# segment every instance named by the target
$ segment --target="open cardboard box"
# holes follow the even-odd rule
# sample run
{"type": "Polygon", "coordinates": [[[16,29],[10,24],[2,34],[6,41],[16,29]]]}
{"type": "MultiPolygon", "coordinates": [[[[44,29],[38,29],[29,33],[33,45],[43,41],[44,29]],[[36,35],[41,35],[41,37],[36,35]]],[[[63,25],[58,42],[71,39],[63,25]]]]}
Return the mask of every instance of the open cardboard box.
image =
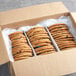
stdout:
{"type": "Polygon", "coordinates": [[[33,25],[43,20],[45,20],[51,18],[59,18],[61,16],[70,16],[72,21],[73,21],[73,22],[76,27],[76,13],[70,13],[67,9],[63,4],[62,2],[53,2],[55,3],[50,3],[38,5],[22,8],[14,10],[3,12],[0,13],[0,63],[1,65],[7,62],[9,62],[9,66],[11,74],[11,76],[57,76],[64,75],[72,73],[75,73],[76,71],[76,48],[71,48],[64,51],[62,51],[51,54],[40,56],[35,56],[30,58],[17,61],[13,62],[10,62],[7,52],[6,48],[2,35],[1,30],[8,27],[12,28],[16,28],[26,25],[33,25]]]}

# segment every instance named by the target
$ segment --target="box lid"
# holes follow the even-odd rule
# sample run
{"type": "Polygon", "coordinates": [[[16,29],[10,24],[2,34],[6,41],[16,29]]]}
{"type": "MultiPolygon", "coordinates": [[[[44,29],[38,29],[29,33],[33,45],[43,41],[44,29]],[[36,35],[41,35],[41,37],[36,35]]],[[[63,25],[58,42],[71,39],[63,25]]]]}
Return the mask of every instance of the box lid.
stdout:
{"type": "Polygon", "coordinates": [[[0,13],[0,25],[4,25],[8,24],[15,23],[23,21],[28,20],[39,18],[52,15],[57,14],[69,12],[62,2],[52,2],[54,3],[49,3],[37,5],[23,8],[21,8],[9,11],[3,12],[0,13]]]}

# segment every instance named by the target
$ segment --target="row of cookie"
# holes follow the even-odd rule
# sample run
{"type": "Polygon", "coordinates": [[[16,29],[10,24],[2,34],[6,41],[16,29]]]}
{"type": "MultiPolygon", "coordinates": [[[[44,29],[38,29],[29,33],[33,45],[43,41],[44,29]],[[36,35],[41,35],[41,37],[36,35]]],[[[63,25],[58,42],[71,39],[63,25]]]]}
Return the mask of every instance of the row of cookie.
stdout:
{"type": "Polygon", "coordinates": [[[12,43],[12,53],[15,61],[18,60],[24,59],[32,56],[32,50],[30,46],[28,44],[26,38],[23,33],[24,32],[15,32],[11,34],[10,33],[9,37],[12,43]]]}
{"type": "Polygon", "coordinates": [[[28,31],[27,30],[27,35],[30,41],[30,42],[35,50],[36,54],[38,55],[42,55],[51,53],[56,52],[56,51],[52,43],[52,41],[51,41],[47,31],[46,31],[44,27],[35,27],[33,28],[28,31]]]}
{"type": "Polygon", "coordinates": [[[56,24],[48,27],[49,30],[55,40],[57,44],[60,49],[60,50],[64,50],[68,48],[71,48],[76,47],[76,41],[75,43],[74,38],[68,28],[66,24],[60,23],[62,24],[56,24]]]}

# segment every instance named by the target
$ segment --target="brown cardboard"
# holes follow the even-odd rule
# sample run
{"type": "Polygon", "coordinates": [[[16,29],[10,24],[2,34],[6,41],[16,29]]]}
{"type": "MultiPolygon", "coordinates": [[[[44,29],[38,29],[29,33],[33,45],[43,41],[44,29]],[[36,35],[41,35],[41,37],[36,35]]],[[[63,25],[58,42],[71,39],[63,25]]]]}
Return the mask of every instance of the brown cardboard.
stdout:
{"type": "Polygon", "coordinates": [[[14,71],[16,75],[17,76],[58,76],[67,74],[76,72],[76,66],[75,68],[76,62],[76,48],[72,48],[72,49],[64,51],[51,54],[40,56],[35,57],[25,60],[23,60],[12,63],[14,71]],[[24,66],[19,66],[22,65],[24,66]]]}
{"type": "Polygon", "coordinates": [[[2,36],[1,29],[0,30],[0,65],[5,63],[9,61],[8,54],[7,53],[5,44],[2,36]]]}
{"type": "Polygon", "coordinates": [[[30,25],[34,25],[40,22],[41,21],[45,20],[46,19],[59,18],[61,16],[68,16],[70,14],[68,13],[62,13],[60,14],[51,15],[50,13],[50,16],[47,16],[39,18],[28,20],[23,21],[14,23],[8,24],[0,27],[3,29],[8,27],[9,28],[19,28],[19,27],[23,26],[27,25],[25,26],[30,25]]]}
{"type": "MultiPolygon", "coordinates": [[[[41,56],[31,57],[31,58],[18,61],[12,62],[10,64],[10,69],[12,76],[14,76],[15,73],[15,76],[58,76],[67,74],[76,72],[76,66],[75,68],[76,62],[76,48],[72,48],[64,51],[58,52],[51,54],[41,56]]],[[[56,3],[51,3],[38,5],[34,6],[27,7],[14,10],[3,12],[0,13],[0,19],[1,31],[4,28],[9,27],[13,28],[17,28],[24,25],[29,25],[27,24],[31,25],[35,24],[43,20],[51,18],[57,18],[61,16],[68,15],[70,15],[71,16],[73,21],[75,21],[68,10],[66,8],[63,4],[62,2],[54,2],[56,3]]],[[[9,61],[8,57],[4,43],[1,33],[0,34],[0,45],[1,43],[0,50],[0,57],[1,59],[0,64],[4,63],[9,61]]]]}
{"type": "Polygon", "coordinates": [[[36,22],[33,20],[40,18],[38,19],[45,17],[47,17],[53,15],[61,14],[66,12],[67,14],[69,12],[63,4],[62,2],[53,2],[55,3],[50,3],[44,4],[33,6],[22,8],[9,11],[3,12],[0,13],[0,25],[5,25],[13,23],[13,27],[15,24],[16,26],[18,22],[18,24],[22,24],[22,25],[26,23],[28,24],[30,22],[27,22],[27,21],[32,19],[32,23],[36,22]]]}

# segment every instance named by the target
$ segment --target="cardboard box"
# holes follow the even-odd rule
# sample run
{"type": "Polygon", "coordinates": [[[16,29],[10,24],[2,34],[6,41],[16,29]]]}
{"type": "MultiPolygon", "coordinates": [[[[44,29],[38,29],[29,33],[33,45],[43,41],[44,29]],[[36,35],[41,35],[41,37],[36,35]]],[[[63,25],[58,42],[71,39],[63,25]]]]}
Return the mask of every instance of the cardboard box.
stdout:
{"type": "Polygon", "coordinates": [[[25,59],[13,62],[10,62],[8,56],[6,48],[2,35],[1,30],[7,27],[13,28],[17,28],[22,26],[25,25],[33,25],[43,20],[45,20],[51,18],[59,18],[61,16],[70,16],[75,26],[76,26],[76,16],[75,18],[76,13],[70,13],[67,9],[63,4],[62,2],[53,2],[55,3],[50,3],[38,5],[22,8],[9,11],[3,12],[0,13],[0,63],[1,65],[7,62],[9,62],[9,66],[11,74],[11,76],[56,76],[65,75],[69,74],[74,73],[76,72],[76,48],[66,49],[68,50],[57,52],[55,53],[42,56],[35,56],[28,59],[25,59]]]}

